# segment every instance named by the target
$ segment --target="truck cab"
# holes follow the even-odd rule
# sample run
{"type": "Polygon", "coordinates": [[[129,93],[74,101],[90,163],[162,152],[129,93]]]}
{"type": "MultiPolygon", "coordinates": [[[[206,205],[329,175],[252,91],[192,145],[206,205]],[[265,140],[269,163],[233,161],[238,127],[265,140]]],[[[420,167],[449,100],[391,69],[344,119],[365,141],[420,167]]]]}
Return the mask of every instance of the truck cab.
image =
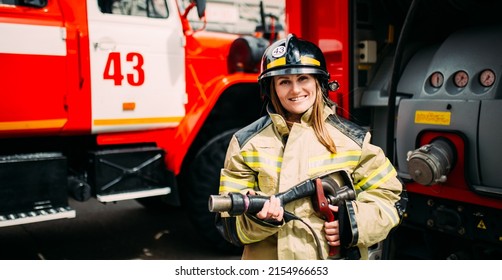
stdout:
{"type": "MultiPolygon", "coordinates": [[[[242,21],[233,3],[207,4],[205,0],[190,1],[180,0],[101,0],[69,1],[0,0],[0,35],[3,39],[0,48],[0,90],[3,100],[0,104],[0,227],[65,218],[73,218],[77,216],[71,205],[72,200],[83,202],[93,198],[103,203],[134,199],[149,208],[165,211],[186,204],[196,225],[206,228],[213,220],[207,211],[207,197],[218,192],[219,173],[232,131],[244,126],[260,116],[262,108],[257,82],[259,59],[270,40],[251,32],[224,30],[242,21]],[[237,103],[247,104],[243,110],[237,103]]],[[[245,4],[253,9],[253,28],[260,23],[260,7],[257,1],[245,4]]],[[[223,241],[215,231],[207,233],[215,243],[223,241]]]]}

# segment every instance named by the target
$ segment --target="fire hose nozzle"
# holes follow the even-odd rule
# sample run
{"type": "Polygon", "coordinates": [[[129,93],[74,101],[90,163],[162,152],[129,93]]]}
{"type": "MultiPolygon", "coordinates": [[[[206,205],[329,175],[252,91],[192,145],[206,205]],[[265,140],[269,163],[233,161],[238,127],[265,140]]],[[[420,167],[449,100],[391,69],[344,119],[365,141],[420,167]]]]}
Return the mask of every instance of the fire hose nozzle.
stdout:
{"type": "MultiPolygon", "coordinates": [[[[311,197],[319,193],[328,200],[327,202],[334,205],[342,200],[355,199],[355,192],[347,186],[339,187],[335,180],[327,176],[321,178],[309,179],[302,182],[288,190],[275,194],[275,197],[281,201],[281,205],[285,205],[290,202],[302,198],[311,197]]],[[[237,192],[231,192],[225,195],[210,195],[208,203],[209,212],[228,212],[231,216],[247,213],[254,214],[259,212],[263,206],[270,198],[269,196],[244,194],[237,192]]]]}
{"type": "Polygon", "coordinates": [[[233,208],[232,207],[232,199],[228,196],[215,195],[211,195],[208,202],[208,207],[210,212],[224,212],[228,211],[233,208]]]}

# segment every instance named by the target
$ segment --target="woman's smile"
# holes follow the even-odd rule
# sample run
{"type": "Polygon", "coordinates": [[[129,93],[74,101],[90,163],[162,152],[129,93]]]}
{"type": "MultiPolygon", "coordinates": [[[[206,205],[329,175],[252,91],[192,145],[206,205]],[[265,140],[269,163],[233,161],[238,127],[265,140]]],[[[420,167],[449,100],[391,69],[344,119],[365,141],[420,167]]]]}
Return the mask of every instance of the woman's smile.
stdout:
{"type": "Polygon", "coordinates": [[[302,101],[307,98],[307,95],[301,95],[303,96],[294,97],[289,99],[290,101],[294,101],[294,102],[298,101],[302,101]]]}

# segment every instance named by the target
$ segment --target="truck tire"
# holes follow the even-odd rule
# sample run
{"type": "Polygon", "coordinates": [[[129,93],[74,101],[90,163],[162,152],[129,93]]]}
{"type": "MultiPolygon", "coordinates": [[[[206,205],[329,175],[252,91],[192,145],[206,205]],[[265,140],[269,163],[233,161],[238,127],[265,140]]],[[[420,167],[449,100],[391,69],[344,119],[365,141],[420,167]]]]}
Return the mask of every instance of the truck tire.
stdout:
{"type": "Polygon", "coordinates": [[[198,151],[190,165],[188,176],[186,183],[186,199],[184,204],[190,219],[202,237],[205,242],[221,252],[238,253],[242,251],[242,249],[231,244],[224,239],[217,230],[214,223],[215,219],[215,213],[209,212],[208,203],[210,195],[218,194],[219,190],[219,185],[220,171],[223,166],[227,148],[232,136],[238,129],[232,129],[224,132],[214,137],[198,151]]]}

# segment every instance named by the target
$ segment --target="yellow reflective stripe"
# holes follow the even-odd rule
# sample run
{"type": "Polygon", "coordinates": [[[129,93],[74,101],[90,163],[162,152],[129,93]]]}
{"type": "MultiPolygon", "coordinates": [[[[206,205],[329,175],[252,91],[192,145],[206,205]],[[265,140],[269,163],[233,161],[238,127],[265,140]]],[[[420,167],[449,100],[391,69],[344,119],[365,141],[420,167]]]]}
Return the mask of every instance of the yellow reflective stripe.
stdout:
{"type": "Polygon", "coordinates": [[[376,182],[369,188],[367,189],[374,189],[379,187],[384,183],[390,179],[390,177],[393,177],[397,175],[397,174],[396,170],[392,168],[388,173],[379,180],[376,182]]]}
{"type": "Polygon", "coordinates": [[[320,66],[320,62],[318,60],[311,57],[303,56],[301,56],[300,61],[304,64],[310,64],[318,66],[320,66]]]}
{"type": "Polygon", "coordinates": [[[4,122],[0,122],[0,131],[15,130],[39,129],[61,128],[67,123],[67,119],[52,119],[36,120],[24,121],[4,122]]]}
{"type": "MultiPolygon", "coordinates": [[[[300,58],[300,62],[303,64],[308,64],[318,66],[320,66],[320,61],[314,58],[306,56],[301,56],[300,58]]],[[[267,64],[267,69],[273,68],[274,67],[286,65],[286,59],[285,57],[281,57],[267,64]]]]}
{"type": "Polygon", "coordinates": [[[219,193],[225,193],[236,192],[240,192],[240,189],[235,188],[227,186],[221,185],[220,185],[219,189],[219,193]]]}
{"type": "Polygon", "coordinates": [[[397,173],[389,163],[385,171],[375,176],[370,180],[363,186],[360,187],[366,189],[364,190],[375,189],[379,187],[387,181],[388,181],[391,176],[395,176],[397,173]]]}
{"type": "Polygon", "coordinates": [[[360,151],[344,151],[346,152],[341,152],[334,154],[326,154],[321,156],[313,157],[309,159],[309,162],[321,161],[323,160],[330,159],[338,157],[358,156],[359,156],[363,153],[360,151]]]}
{"type": "Polygon", "coordinates": [[[325,155],[317,157],[311,158],[309,160],[309,173],[313,174],[332,169],[338,169],[348,167],[355,167],[359,162],[361,151],[349,151],[347,152],[342,152],[335,154],[325,155]]]}
{"type": "Polygon", "coordinates": [[[252,188],[255,186],[255,182],[247,180],[241,180],[226,176],[221,176],[220,179],[220,192],[228,192],[226,191],[233,192],[238,192],[243,189],[248,188],[252,188]]]}
{"type": "Polygon", "coordinates": [[[345,162],[329,164],[328,164],[314,168],[309,168],[309,174],[315,174],[323,171],[335,169],[341,169],[347,167],[353,167],[357,165],[358,163],[358,161],[347,161],[345,162]]]}
{"type": "Polygon", "coordinates": [[[392,220],[392,225],[395,226],[399,223],[399,219],[397,215],[397,213],[395,207],[392,207],[385,203],[379,200],[375,200],[375,201],[380,207],[383,211],[382,212],[388,217],[391,222],[392,220]]]}
{"type": "Polygon", "coordinates": [[[245,157],[262,157],[267,158],[271,160],[276,160],[274,161],[282,162],[282,157],[274,156],[263,152],[253,151],[245,151],[240,153],[245,157]]]}
{"type": "Polygon", "coordinates": [[[250,167],[255,168],[271,169],[279,173],[281,169],[282,161],[282,157],[278,157],[267,154],[262,152],[258,152],[254,151],[255,152],[242,152],[241,154],[245,163],[250,167]]]}
{"type": "Polygon", "coordinates": [[[240,220],[238,219],[236,219],[236,226],[237,234],[240,240],[243,244],[247,244],[254,243],[259,241],[261,240],[253,239],[249,238],[243,231],[240,224],[240,220]]]}
{"type": "Polygon", "coordinates": [[[146,124],[169,123],[179,123],[183,118],[183,116],[176,116],[172,117],[168,117],[146,118],[141,118],[119,119],[96,119],[92,122],[95,126],[99,126],[122,125],[139,125],[146,124]]]}
{"type": "Polygon", "coordinates": [[[365,190],[370,189],[374,189],[378,187],[382,184],[389,179],[390,176],[393,176],[397,174],[397,173],[393,167],[388,159],[386,159],[386,162],[371,174],[367,177],[360,181],[355,187],[357,189],[361,189],[365,190]]]}
{"type": "Polygon", "coordinates": [[[281,57],[281,58],[275,60],[267,64],[267,69],[274,67],[281,66],[285,65],[286,63],[286,59],[285,57],[281,57]]]}
{"type": "Polygon", "coordinates": [[[383,201],[378,197],[368,193],[364,193],[364,196],[372,196],[372,199],[369,199],[376,203],[382,211],[384,215],[388,217],[388,219],[392,222],[393,226],[396,226],[399,222],[399,218],[396,211],[395,207],[391,206],[383,201]]]}

